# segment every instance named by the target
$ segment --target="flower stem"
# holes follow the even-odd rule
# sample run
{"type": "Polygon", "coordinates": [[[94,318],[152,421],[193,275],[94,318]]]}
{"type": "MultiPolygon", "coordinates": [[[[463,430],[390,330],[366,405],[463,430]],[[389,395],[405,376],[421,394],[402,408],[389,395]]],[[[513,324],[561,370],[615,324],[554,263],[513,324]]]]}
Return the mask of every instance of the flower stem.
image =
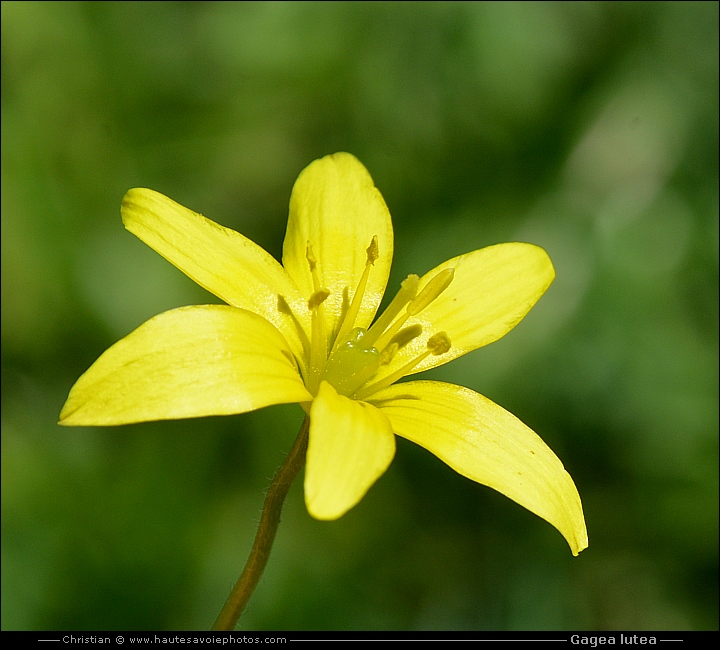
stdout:
{"type": "Polygon", "coordinates": [[[243,572],[231,592],[211,629],[215,631],[232,631],[250,598],[261,577],[268,560],[279,522],[284,501],[291,485],[305,462],[308,441],[309,417],[306,416],[291,450],[273,479],[267,491],[256,536],[243,572]]]}

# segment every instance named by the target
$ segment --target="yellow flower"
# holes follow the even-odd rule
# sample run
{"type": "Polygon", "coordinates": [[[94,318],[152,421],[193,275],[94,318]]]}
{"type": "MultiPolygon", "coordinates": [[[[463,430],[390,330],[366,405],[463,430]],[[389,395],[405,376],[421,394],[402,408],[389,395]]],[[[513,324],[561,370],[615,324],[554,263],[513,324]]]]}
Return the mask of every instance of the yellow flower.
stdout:
{"type": "Polygon", "coordinates": [[[131,189],[124,198],[121,211],[124,226],[199,284],[229,304],[181,307],[156,316],[107,350],[76,382],[59,417],[62,425],[114,425],[155,420],[242,413],[274,404],[299,402],[311,419],[304,486],[308,512],[317,519],[335,520],[355,505],[388,467],[395,453],[394,435],[402,436],[428,449],[460,474],[499,491],[552,524],[563,534],[575,555],[588,545],[580,498],[572,480],[556,456],[531,429],[492,401],[466,388],[434,381],[395,382],[404,376],[433,368],[502,337],[522,319],[555,278],[553,266],[544,249],[521,242],[495,245],[451,259],[421,277],[409,276],[383,314],[373,322],[388,280],[393,250],[392,222],[385,203],[364,166],[350,154],[340,153],[315,161],[302,172],[293,187],[282,265],[256,244],[149,189],[131,189]]]}

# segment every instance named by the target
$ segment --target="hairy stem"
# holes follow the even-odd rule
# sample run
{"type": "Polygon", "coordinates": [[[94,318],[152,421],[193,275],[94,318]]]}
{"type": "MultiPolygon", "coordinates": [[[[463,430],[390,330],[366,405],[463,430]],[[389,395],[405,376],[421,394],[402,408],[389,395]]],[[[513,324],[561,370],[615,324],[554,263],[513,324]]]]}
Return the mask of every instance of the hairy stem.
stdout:
{"type": "Polygon", "coordinates": [[[291,450],[273,479],[267,491],[256,536],[249,556],[243,571],[231,592],[211,629],[215,631],[230,631],[234,629],[240,617],[261,577],[267,563],[280,519],[283,504],[291,485],[305,462],[308,441],[309,417],[306,416],[291,450]]]}

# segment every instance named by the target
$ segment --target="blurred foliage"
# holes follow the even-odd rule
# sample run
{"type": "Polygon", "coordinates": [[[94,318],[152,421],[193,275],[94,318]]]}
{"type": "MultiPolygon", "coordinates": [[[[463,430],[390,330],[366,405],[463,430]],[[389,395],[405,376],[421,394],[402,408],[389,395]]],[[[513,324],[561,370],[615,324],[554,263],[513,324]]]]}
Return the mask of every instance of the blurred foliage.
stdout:
{"type": "Polygon", "coordinates": [[[391,469],[357,507],[336,523],[320,523],[306,515],[299,483],[292,490],[267,572],[241,622],[242,629],[718,629],[718,3],[426,3],[2,2],[2,624],[4,629],[188,629],[209,627],[245,561],[269,478],[288,451],[302,418],[298,407],[277,407],[246,415],[112,428],[62,429],[54,424],[70,386],[101,352],[148,318],[171,307],[217,301],[122,228],[118,207],[127,188],[149,186],[251,238],[279,257],[290,191],[298,172],[314,158],[340,150],[352,151],[369,169],[394,215],[397,251],[389,293],[410,272],[422,273],[449,257],[497,242],[519,240],[544,245],[557,267],[557,281],[528,317],[505,339],[428,374],[471,387],[503,405],[533,427],[565,462],[583,497],[591,547],[574,559],[556,530],[502,496],[462,478],[424,451],[401,440],[391,469]]]}

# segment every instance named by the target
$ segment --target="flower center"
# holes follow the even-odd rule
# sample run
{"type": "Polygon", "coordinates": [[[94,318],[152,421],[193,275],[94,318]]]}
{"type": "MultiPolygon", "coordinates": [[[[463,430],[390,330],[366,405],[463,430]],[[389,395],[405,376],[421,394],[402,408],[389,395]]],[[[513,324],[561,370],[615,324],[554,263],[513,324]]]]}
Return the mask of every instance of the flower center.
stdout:
{"type": "Polygon", "coordinates": [[[321,285],[311,244],[307,243],[306,256],[313,280],[313,292],[308,301],[311,318],[311,335],[309,340],[285,299],[279,295],[278,310],[292,318],[303,342],[307,364],[306,387],[315,396],[322,380],[328,381],[340,394],[362,400],[388,386],[407,374],[428,356],[446,354],[452,345],[446,332],[438,332],[428,338],[425,350],[396,370],[374,383],[369,383],[381,367],[390,364],[398,351],[423,334],[423,326],[416,324],[404,327],[409,318],[418,314],[443,293],[453,280],[454,269],[445,269],[433,277],[418,294],[419,277],[412,274],[401,283],[401,288],[385,310],[368,329],[354,326],[360,309],[371,270],[379,255],[377,235],[366,250],[367,262],[351,301],[348,296],[349,288],[344,289],[341,314],[336,334],[328,332],[323,303],[331,293],[321,285]]]}

